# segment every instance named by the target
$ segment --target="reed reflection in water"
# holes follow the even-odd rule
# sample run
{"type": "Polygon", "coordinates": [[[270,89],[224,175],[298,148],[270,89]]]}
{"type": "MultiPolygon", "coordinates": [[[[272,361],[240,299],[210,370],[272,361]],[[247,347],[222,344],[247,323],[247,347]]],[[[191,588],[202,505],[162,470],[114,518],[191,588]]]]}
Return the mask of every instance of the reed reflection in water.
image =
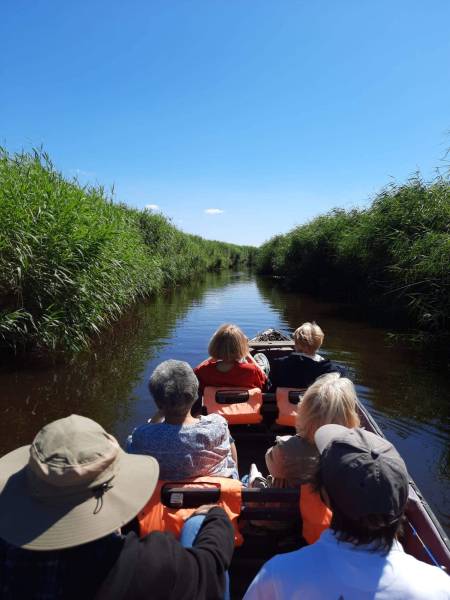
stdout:
{"type": "Polygon", "coordinates": [[[361,400],[369,408],[388,438],[395,444],[407,463],[410,472],[446,529],[450,531],[448,500],[450,488],[449,457],[449,382],[446,372],[417,350],[387,344],[386,331],[344,314],[338,305],[285,291],[273,280],[257,278],[247,273],[212,274],[137,306],[98,339],[91,350],[72,359],[69,363],[51,366],[5,367],[0,371],[1,406],[0,435],[0,454],[28,443],[43,424],[72,413],[84,414],[100,422],[105,428],[116,434],[122,443],[133,427],[147,419],[155,408],[146,388],[148,377],[156,365],[169,358],[185,360],[194,366],[206,357],[208,340],[215,329],[223,322],[236,322],[251,337],[268,326],[291,331],[302,322],[315,319],[326,333],[323,353],[349,367],[361,400]]]}

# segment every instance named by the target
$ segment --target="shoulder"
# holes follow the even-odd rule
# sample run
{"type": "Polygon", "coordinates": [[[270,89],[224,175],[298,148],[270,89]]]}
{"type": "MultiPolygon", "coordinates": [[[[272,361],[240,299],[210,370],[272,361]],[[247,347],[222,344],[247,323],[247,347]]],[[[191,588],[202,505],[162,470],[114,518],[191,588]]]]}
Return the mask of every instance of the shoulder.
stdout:
{"type": "Polygon", "coordinates": [[[324,359],[316,363],[319,370],[324,373],[331,373],[335,372],[340,373],[341,376],[346,376],[347,372],[345,367],[334,362],[329,359],[324,359]]]}
{"type": "Polygon", "coordinates": [[[133,430],[132,434],[129,436],[127,444],[127,450],[130,452],[135,452],[141,450],[145,451],[145,446],[149,444],[150,442],[158,439],[167,432],[168,428],[164,423],[157,423],[151,424],[147,423],[139,426],[133,430]]]}
{"type": "MultiPolygon", "coordinates": [[[[450,595],[450,579],[448,575],[438,567],[427,564],[402,551],[391,551],[389,555],[394,570],[398,572],[398,579],[402,576],[406,583],[416,591],[422,590],[427,592],[431,597],[436,598],[441,597],[436,594],[445,592],[450,595]]],[[[418,595],[417,597],[423,597],[418,595]]]]}
{"type": "Polygon", "coordinates": [[[216,446],[221,444],[229,440],[230,434],[227,421],[222,416],[212,413],[212,414],[200,417],[200,421],[197,427],[202,435],[203,442],[209,447],[216,446]]]}
{"type": "Polygon", "coordinates": [[[273,365],[280,365],[284,364],[289,360],[291,359],[292,355],[292,353],[286,356],[273,359],[272,362],[273,365]]]}
{"type": "Polygon", "coordinates": [[[285,436],[277,436],[276,440],[277,446],[278,444],[281,448],[292,449],[296,449],[310,446],[306,440],[298,435],[293,435],[289,436],[287,435],[285,436]]]}
{"type": "Polygon", "coordinates": [[[276,436],[276,445],[280,448],[285,447],[289,445],[295,444],[295,440],[293,439],[297,436],[291,435],[284,435],[282,436],[276,436]]]}
{"type": "Polygon", "coordinates": [[[217,361],[216,361],[211,357],[203,361],[193,369],[195,373],[215,365],[217,361]]]}
{"type": "Polygon", "coordinates": [[[225,418],[215,413],[212,413],[207,415],[202,415],[200,418],[200,423],[204,425],[212,425],[216,427],[228,429],[228,424],[225,418]]]}
{"type": "Polygon", "coordinates": [[[314,457],[317,453],[317,450],[303,438],[297,435],[293,435],[291,436],[277,436],[275,445],[271,450],[286,457],[290,456],[299,459],[310,455],[314,457]]]}
{"type": "Polygon", "coordinates": [[[233,369],[249,371],[256,371],[260,369],[254,363],[250,362],[243,362],[235,361],[233,368],[233,369]]]}

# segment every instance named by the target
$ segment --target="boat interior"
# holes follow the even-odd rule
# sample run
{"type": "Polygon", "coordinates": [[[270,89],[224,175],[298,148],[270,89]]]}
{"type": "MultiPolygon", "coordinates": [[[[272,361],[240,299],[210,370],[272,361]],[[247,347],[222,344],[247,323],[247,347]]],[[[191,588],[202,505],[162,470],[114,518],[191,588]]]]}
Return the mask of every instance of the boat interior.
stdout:
{"type": "MultiPolygon", "coordinates": [[[[241,503],[238,525],[244,542],[236,547],[230,571],[231,598],[242,598],[248,586],[264,562],[276,554],[292,551],[302,547],[308,542],[302,537],[302,520],[300,506],[301,488],[256,488],[243,486],[241,490],[241,503]]],[[[238,407],[249,406],[250,396],[248,390],[236,388],[217,388],[213,402],[215,410],[224,410],[237,448],[241,476],[248,473],[252,463],[256,463],[263,475],[267,474],[264,457],[266,450],[274,444],[276,436],[294,433],[294,415],[303,390],[284,390],[284,398],[282,403],[276,393],[262,393],[260,400],[249,409],[249,423],[237,422],[233,411],[238,407]],[[291,414],[280,420],[282,410],[290,406],[291,414]],[[259,413],[256,421],[254,412],[259,413]],[[226,414],[227,407],[231,413],[226,414]]],[[[406,551],[420,560],[450,572],[450,541],[414,482],[410,479],[409,494],[402,543],[406,551]]],[[[160,489],[160,502],[167,508],[174,511],[184,508],[194,508],[206,504],[215,504],[221,500],[220,483],[196,485],[192,482],[166,482],[160,489]]],[[[270,361],[275,357],[282,356],[292,351],[293,345],[291,341],[271,341],[251,342],[251,353],[263,351],[270,361]]],[[[384,435],[366,408],[360,402],[358,408],[362,427],[379,435],[384,435]]],[[[204,414],[210,412],[211,406],[203,402],[201,409],[204,414]]]]}

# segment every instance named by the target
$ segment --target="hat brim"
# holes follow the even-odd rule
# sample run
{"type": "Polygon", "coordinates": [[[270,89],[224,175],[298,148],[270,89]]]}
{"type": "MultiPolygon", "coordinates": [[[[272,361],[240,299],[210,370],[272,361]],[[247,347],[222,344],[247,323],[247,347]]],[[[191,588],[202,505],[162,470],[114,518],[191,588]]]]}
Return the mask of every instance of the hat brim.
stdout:
{"type": "Polygon", "coordinates": [[[111,487],[98,500],[93,496],[81,502],[69,498],[58,498],[56,502],[40,501],[29,494],[26,469],[28,463],[30,446],[23,446],[0,459],[0,537],[13,545],[33,550],[47,551],[68,548],[87,543],[108,535],[127,523],[143,508],[154,492],[159,477],[159,466],[156,460],[150,456],[128,454],[120,450],[120,463],[118,473],[111,482],[111,487]]]}

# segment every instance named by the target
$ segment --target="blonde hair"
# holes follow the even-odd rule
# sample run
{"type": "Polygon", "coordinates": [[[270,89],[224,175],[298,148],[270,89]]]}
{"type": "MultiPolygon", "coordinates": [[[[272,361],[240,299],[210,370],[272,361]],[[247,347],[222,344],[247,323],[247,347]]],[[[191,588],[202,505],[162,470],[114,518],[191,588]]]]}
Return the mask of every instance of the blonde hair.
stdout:
{"type": "Polygon", "coordinates": [[[314,322],[306,322],[296,329],[293,336],[294,338],[295,345],[299,347],[301,350],[311,354],[315,354],[322,344],[324,339],[324,334],[321,328],[314,322]]]}
{"type": "Polygon", "coordinates": [[[314,434],[319,427],[328,424],[338,424],[350,428],[359,427],[360,421],[357,412],[357,395],[353,384],[348,378],[341,378],[338,373],[331,373],[319,377],[306,391],[297,409],[296,429],[298,434],[309,442],[314,444],[314,434]]]}
{"type": "Polygon", "coordinates": [[[247,338],[238,326],[231,324],[223,324],[213,335],[208,346],[208,352],[211,357],[215,359],[229,361],[238,360],[246,356],[249,352],[249,348],[247,338]]]}

